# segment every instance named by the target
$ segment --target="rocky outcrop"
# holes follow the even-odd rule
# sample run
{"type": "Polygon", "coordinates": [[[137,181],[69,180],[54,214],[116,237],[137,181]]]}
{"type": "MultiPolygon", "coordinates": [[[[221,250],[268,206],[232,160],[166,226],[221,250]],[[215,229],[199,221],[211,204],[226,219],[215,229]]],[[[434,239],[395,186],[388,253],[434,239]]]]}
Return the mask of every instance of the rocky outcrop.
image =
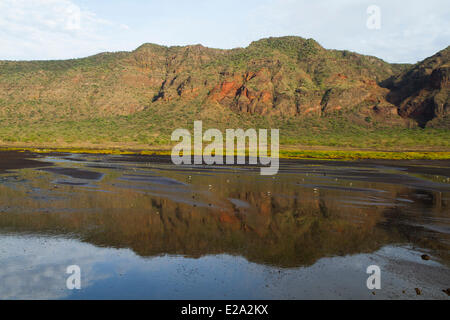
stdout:
{"type": "Polygon", "coordinates": [[[450,73],[450,46],[446,49],[427,59],[417,64],[409,70],[393,77],[383,83],[384,86],[390,89],[388,96],[389,101],[398,106],[400,115],[404,117],[414,118],[423,128],[433,119],[441,119],[450,115],[450,87],[449,83],[450,73]]]}
{"type": "Polygon", "coordinates": [[[44,118],[71,120],[137,113],[154,106],[161,109],[177,106],[197,105],[209,110],[231,110],[236,113],[286,118],[312,116],[332,116],[337,113],[351,114],[353,119],[377,118],[388,125],[402,122],[404,118],[412,118],[424,127],[430,120],[448,117],[449,48],[415,66],[393,65],[376,58],[346,51],[326,50],[313,40],[297,37],[266,38],[255,42],[245,48],[223,50],[206,48],[200,45],[180,47],[165,47],[147,43],[132,52],[106,53],[83,59],[60,61],[8,62],[0,60],[0,117],[23,118],[38,121],[44,118]]]}
{"type": "Polygon", "coordinates": [[[197,45],[193,55],[191,47],[171,49],[176,51],[168,55],[164,70],[165,76],[151,102],[187,102],[197,99],[203,104],[214,105],[233,110],[238,113],[247,113],[253,115],[290,117],[294,116],[327,115],[337,112],[350,112],[359,113],[362,107],[361,117],[371,116],[386,120],[388,116],[396,121],[401,119],[395,106],[386,100],[389,90],[379,86],[378,82],[394,74],[397,68],[377,58],[364,56],[344,51],[335,51],[325,50],[317,42],[296,37],[264,39],[253,43],[247,48],[228,51],[208,49],[197,45]]]}
{"type": "Polygon", "coordinates": [[[271,74],[265,67],[256,72],[248,72],[240,76],[234,76],[223,81],[216,85],[208,96],[208,101],[216,102],[224,106],[228,107],[237,112],[243,112],[252,114],[273,115],[277,105],[279,105],[279,101],[275,101],[274,96],[274,85],[271,79],[271,74]]]}

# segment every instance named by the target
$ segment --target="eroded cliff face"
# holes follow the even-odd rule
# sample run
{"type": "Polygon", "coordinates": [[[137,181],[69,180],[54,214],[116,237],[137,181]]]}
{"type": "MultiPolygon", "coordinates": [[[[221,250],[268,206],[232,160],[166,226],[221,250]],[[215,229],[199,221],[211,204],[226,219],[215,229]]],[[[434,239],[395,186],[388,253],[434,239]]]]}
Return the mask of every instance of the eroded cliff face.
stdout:
{"type": "MultiPolygon", "coordinates": [[[[176,49],[176,53],[168,54],[165,66],[166,77],[161,80],[160,87],[152,102],[187,101],[198,98],[205,104],[213,104],[238,112],[268,116],[295,116],[328,114],[338,111],[354,111],[356,107],[358,113],[377,115],[397,117],[397,108],[386,100],[389,90],[379,87],[377,82],[393,75],[397,68],[375,58],[358,55],[354,53],[326,50],[313,40],[291,37],[265,39],[251,44],[248,48],[228,51],[214,50],[199,46],[176,49]]],[[[148,70],[152,75],[157,68],[148,70]]]]}
{"type": "Polygon", "coordinates": [[[399,107],[399,115],[415,119],[420,125],[424,127],[431,121],[439,122],[446,119],[450,114],[450,98],[449,100],[450,86],[449,82],[450,74],[450,47],[447,48],[433,56],[417,64],[410,69],[385,81],[384,85],[391,90],[388,95],[388,100],[399,107]]]}
{"type": "Polygon", "coordinates": [[[210,108],[231,110],[237,113],[266,116],[299,117],[310,115],[324,116],[336,113],[350,113],[357,118],[374,117],[388,124],[404,123],[403,118],[412,118],[422,125],[433,119],[446,117],[448,113],[448,48],[416,66],[393,65],[376,58],[346,51],[326,50],[313,40],[295,37],[261,39],[244,48],[224,50],[206,48],[200,45],[181,47],[164,47],[147,43],[132,52],[109,53],[78,60],[21,62],[0,62],[0,116],[14,118],[24,117],[37,120],[49,114],[63,119],[76,120],[88,117],[100,117],[112,115],[127,115],[139,112],[151,106],[163,109],[174,105],[185,106],[194,104],[210,108]]]}

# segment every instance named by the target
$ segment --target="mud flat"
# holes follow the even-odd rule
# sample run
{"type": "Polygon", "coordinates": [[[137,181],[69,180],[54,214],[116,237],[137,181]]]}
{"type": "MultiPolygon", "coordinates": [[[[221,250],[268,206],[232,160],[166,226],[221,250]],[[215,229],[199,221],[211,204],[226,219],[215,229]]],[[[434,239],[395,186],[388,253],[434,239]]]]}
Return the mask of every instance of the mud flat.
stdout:
{"type": "Polygon", "coordinates": [[[364,160],[352,161],[282,160],[279,174],[273,177],[260,176],[258,167],[232,166],[173,166],[168,156],[78,154],[63,153],[43,154],[3,152],[0,158],[0,280],[0,299],[32,298],[75,299],[79,298],[198,299],[342,299],[446,299],[450,279],[450,160],[364,160]],[[84,276],[82,290],[74,292],[66,289],[66,267],[75,264],[80,266],[84,276]],[[366,285],[369,265],[378,265],[382,273],[382,290],[369,290],[366,285]]]}
{"type": "Polygon", "coordinates": [[[36,160],[42,156],[30,152],[0,151],[0,173],[3,173],[8,170],[27,168],[31,168],[49,166],[50,164],[36,160]]]}

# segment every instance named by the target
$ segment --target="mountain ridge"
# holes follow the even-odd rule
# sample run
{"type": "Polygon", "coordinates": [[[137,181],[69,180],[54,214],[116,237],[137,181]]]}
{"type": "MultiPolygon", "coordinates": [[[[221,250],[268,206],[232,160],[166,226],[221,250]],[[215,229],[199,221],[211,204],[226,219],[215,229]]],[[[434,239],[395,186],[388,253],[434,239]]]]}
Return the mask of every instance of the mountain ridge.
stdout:
{"type": "MultiPolygon", "coordinates": [[[[292,36],[255,40],[247,48],[217,49],[196,45],[170,47],[147,43],[129,52],[102,53],[81,59],[45,61],[0,61],[0,122],[15,131],[19,128],[36,131],[49,130],[37,126],[56,126],[62,123],[90,121],[120,117],[136,118],[152,132],[142,134],[149,138],[144,143],[153,143],[149,136],[164,136],[166,142],[171,119],[178,119],[173,125],[186,124],[188,120],[206,120],[212,126],[220,127],[226,123],[251,126],[276,125],[289,130],[289,121],[299,122],[303,126],[322,126],[324,131],[333,133],[337,123],[350,123],[364,131],[380,128],[407,128],[435,126],[445,130],[450,128],[445,122],[448,117],[448,48],[415,65],[387,63],[381,59],[344,50],[327,50],[314,40],[292,36]],[[415,77],[423,69],[432,74],[435,69],[435,90],[430,90],[431,77],[424,77],[420,82],[423,88],[408,95],[404,93],[415,77]],[[170,117],[166,124],[161,118],[157,124],[154,117],[170,117]],[[433,59],[437,54],[440,58],[438,63],[433,59]],[[430,103],[436,97],[438,103],[430,103]]],[[[53,129],[53,137],[18,137],[0,132],[0,140],[7,141],[67,139],[63,129],[53,129]]],[[[122,137],[104,137],[111,142],[122,137]]],[[[297,133],[291,130],[290,136],[295,137],[297,133]]],[[[136,133],[126,132],[126,136],[136,133]]]]}

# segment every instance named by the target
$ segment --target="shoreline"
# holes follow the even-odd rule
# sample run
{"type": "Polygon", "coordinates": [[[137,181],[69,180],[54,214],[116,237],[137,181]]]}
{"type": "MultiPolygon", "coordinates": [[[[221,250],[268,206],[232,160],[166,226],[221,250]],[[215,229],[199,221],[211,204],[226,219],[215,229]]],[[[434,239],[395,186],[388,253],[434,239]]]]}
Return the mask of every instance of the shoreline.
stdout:
{"type": "MultiPolygon", "coordinates": [[[[300,159],[327,160],[416,160],[450,160],[450,151],[388,151],[366,150],[350,149],[344,150],[319,148],[321,149],[314,149],[314,147],[302,149],[292,149],[280,146],[279,159],[300,159]]],[[[14,146],[0,146],[0,152],[12,151],[21,152],[30,152],[38,154],[53,153],[90,154],[116,155],[171,156],[171,146],[151,147],[145,149],[123,148],[114,147],[108,148],[100,148],[87,147],[83,148],[73,147],[36,147],[30,146],[24,147],[14,146]]]]}

